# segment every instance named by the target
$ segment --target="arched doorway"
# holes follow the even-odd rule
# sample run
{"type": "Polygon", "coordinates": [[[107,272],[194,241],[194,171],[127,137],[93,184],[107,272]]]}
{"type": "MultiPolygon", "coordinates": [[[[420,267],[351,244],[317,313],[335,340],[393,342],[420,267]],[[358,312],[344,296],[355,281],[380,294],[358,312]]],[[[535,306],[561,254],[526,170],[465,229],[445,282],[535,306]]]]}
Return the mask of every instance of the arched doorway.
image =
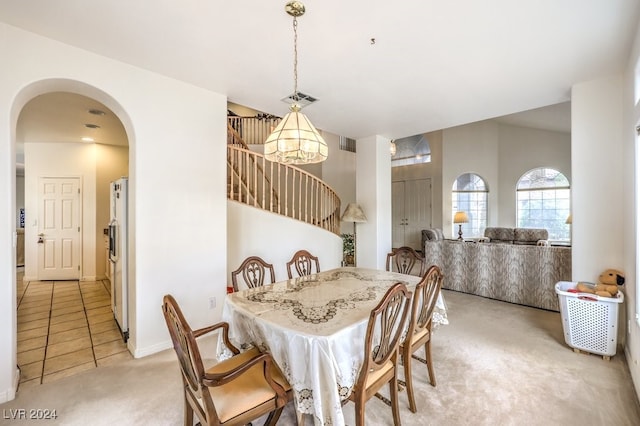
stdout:
{"type": "Polygon", "coordinates": [[[24,268],[16,274],[17,316],[17,359],[21,374],[20,383],[44,383],[130,356],[111,313],[110,287],[104,232],[109,222],[109,182],[128,174],[129,143],[123,120],[113,111],[121,109],[112,98],[95,88],[78,82],[66,80],[48,80],[36,83],[22,91],[16,124],[16,172],[23,170],[23,189],[19,188],[20,178],[16,177],[16,202],[17,218],[24,210],[24,220],[16,226],[24,226],[24,268]],[[65,238],[53,255],[43,254],[44,223],[53,223],[56,215],[64,216],[67,227],[76,230],[76,238],[65,238]],[[61,258],[76,270],[74,275],[43,275],[43,263],[51,263],[55,269],[60,266],[49,260],[61,258]],[[51,200],[48,190],[59,184],[59,188],[74,188],[51,200]],[[47,205],[60,205],[59,209],[46,210],[47,205]],[[70,194],[77,204],[70,202],[70,194]]]}

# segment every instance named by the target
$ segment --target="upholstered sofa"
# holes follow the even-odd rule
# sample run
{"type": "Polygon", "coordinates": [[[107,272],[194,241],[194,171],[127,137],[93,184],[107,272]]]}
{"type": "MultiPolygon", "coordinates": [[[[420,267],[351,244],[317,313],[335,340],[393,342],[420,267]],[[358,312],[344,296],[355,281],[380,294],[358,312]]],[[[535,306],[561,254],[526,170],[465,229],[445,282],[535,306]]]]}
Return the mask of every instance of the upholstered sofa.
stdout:
{"type": "Polygon", "coordinates": [[[559,311],[558,300],[555,290],[555,284],[559,281],[571,281],[571,247],[542,246],[536,245],[541,234],[530,234],[529,244],[517,243],[513,240],[489,239],[495,243],[482,243],[434,238],[429,238],[433,231],[437,235],[437,231],[430,230],[425,235],[423,249],[426,265],[438,265],[444,272],[443,288],[543,309],[559,311]]]}
{"type": "Polygon", "coordinates": [[[497,227],[487,227],[484,232],[484,238],[479,241],[483,242],[504,243],[520,245],[548,245],[548,231],[545,229],[519,228],[497,227]]]}

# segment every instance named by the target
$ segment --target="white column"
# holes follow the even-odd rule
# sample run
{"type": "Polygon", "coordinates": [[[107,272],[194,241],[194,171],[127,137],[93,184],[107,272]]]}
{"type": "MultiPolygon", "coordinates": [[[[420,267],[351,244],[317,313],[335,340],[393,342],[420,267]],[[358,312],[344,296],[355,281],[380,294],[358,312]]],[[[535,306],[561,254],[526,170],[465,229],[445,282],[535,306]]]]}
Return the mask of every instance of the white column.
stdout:
{"type": "Polygon", "coordinates": [[[381,269],[385,269],[386,255],[391,249],[391,159],[389,147],[390,140],[384,137],[376,135],[357,140],[356,169],[356,197],[357,201],[363,209],[368,221],[364,223],[356,223],[357,231],[356,262],[359,267],[381,269]]]}
{"type": "Polygon", "coordinates": [[[609,268],[624,270],[624,234],[633,228],[633,223],[625,223],[625,199],[634,196],[630,193],[624,193],[624,167],[625,159],[623,155],[624,144],[630,141],[624,138],[623,113],[623,81],[620,75],[575,85],[572,89],[572,140],[571,145],[572,177],[571,181],[572,213],[572,281],[595,281],[601,272],[609,268]]]}

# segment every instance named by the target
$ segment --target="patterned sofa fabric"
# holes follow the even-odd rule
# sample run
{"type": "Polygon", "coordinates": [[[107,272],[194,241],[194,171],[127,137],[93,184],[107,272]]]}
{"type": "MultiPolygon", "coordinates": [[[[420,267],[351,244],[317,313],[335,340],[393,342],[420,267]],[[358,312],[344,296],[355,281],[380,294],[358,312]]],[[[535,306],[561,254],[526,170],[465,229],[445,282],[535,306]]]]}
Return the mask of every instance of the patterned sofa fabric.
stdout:
{"type": "Polygon", "coordinates": [[[424,250],[425,244],[427,242],[437,241],[441,241],[445,239],[442,229],[438,228],[429,228],[431,229],[422,230],[421,237],[421,249],[424,250]]]}
{"type": "Polygon", "coordinates": [[[555,292],[555,284],[559,281],[571,281],[572,261],[570,247],[539,247],[535,245],[500,244],[480,244],[450,240],[445,240],[440,242],[426,244],[424,256],[426,266],[436,265],[440,267],[444,274],[443,288],[523,305],[555,311],[559,311],[558,298],[555,292]]]}
{"type": "Polygon", "coordinates": [[[514,244],[518,244],[535,245],[541,240],[548,240],[548,231],[544,229],[514,228],[514,244]]]}
{"type": "Polygon", "coordinates": [[[496,243],[502,243],[526,245],[545,245],[539,242],[548,240],[548,231],[545,229],[523,228],[495,227],[486,227],[484,234],[484,238],[489,238],[489,242],[496,243]]]}
{"type": "Polygon", "coordinates": [[[512,244],[514,241],[514,228],[502,227],[487,227],[484,233],[484,237],[489,238],[489,242],[502,243],[507,243],[512,244]]]}

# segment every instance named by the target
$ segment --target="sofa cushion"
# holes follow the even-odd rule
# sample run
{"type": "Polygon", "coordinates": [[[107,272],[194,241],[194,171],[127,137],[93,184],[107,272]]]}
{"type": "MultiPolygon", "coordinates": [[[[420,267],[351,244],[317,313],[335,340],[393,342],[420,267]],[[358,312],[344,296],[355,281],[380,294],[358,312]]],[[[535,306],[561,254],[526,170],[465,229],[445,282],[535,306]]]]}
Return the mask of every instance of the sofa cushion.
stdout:
{"type": "Polygon", "coordinates": [[[423,236],[426,241],[435,241],[444,240],[444,235],[442,230],[438,228],[431,228],[422,231],[423,236]]]}
{"type": "Polygon", "coordinates": [[[489,242],[502,243],[514,243],[514,228],[504,227],[487,227],[484,232],[484,236],[490,239],[489,242]]]}
{"type": "Polygon", "coordinates": [[[514,233],[514,244],[537,245],[539,240],[548,240],[548,231],[545,229],[523,228],[515,228],[514,233]]]}

